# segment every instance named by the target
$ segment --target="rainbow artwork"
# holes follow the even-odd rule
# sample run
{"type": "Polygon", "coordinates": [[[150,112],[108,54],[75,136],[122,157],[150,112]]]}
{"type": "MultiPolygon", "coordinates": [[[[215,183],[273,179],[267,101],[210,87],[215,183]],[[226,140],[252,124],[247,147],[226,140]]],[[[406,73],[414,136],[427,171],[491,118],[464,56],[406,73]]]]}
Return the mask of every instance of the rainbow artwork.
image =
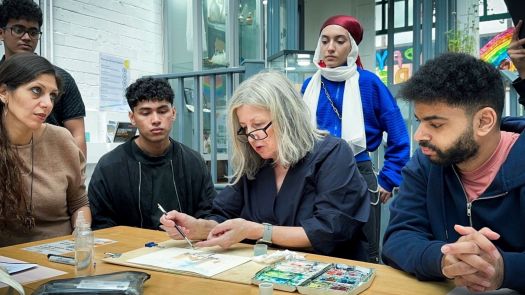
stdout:
{"type": "Polygon", "coordinates": [[[514,32],[514,28],[511,27],[497,35],[493,38],[486,44],[480,49],[480,58],[485,61],[493,65],[499,69],[504,69],[512,71],[516,71],[515,67],[511,62],[507,52],[508,47],[511,41],[512,36],[514,32]]]}
{"type": "MultiPolygon", "coordinates": [[[[224,79],[222,75],[217,75],[215,80],[216,94],[215,92],[216,98],[216,99],[224,97],[226,93],[224,79]]],[[[211,95],[211,82],[212,76],[205,76],[202,81],[203,85],[204,96],[209,98],[211,95]]]]}

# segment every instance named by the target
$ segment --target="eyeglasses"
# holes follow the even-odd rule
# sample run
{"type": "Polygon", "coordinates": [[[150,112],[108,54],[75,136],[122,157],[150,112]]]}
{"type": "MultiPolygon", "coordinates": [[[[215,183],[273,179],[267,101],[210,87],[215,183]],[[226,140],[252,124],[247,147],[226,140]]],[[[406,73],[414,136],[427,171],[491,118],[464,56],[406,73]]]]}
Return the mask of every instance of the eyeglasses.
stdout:
{"type": "Polygon", "coordinates": [[[246,127],[242,127],[237,131],[237,135],[239,135],[238,139],[242,142],[247,142],[249,137],[255,140],[261,140],[265,139],[269,136],[268,135],[266,131],[272,124],[271,120],[265,127],[253,130],[249,133],[245,133],[246,129],[246,127]]]}
{"type": "Polygon", "coordinates": [[[34,40],[36,39],[40,39],[42,32],[35,28],[26,28],[25,26],[19,25],[14,25],[9,27],[7,26],[3,28],[5,30],[10,29],[12,35],[20,38],[24,36],[27,33],[30,38],[34,40]]]}

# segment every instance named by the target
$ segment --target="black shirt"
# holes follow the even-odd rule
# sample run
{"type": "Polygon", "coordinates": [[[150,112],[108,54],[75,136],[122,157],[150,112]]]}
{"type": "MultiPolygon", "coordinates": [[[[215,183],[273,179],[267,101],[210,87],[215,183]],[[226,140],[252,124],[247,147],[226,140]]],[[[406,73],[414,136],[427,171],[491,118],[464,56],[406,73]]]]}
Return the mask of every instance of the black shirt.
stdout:
{"type": "Polygon", "coordinates": [[[171,145],[165,154],[159,157],[151,157],[141,151],[135,143],[136,137],[120,145],[100,159],[95,168],[89,185],[88,194],[92,216],[92,228],[97,229],[120,225],[158,229],[161,212],[157,207],[157,202],[169,211],[175,209],[198,218],[203,218],[209,215],[213,199],[216,193],[207,168],[200,154],[184,145],[171,139],[171,145]]]}
{"type": "Polygon", "coordinates": [[[515,89],[520,97],[519,98],[519,103],[524,106],[525,106],[525,79],[518,77],[518,78],[514,80],[512,84],[515,89]]]}
{"type": "Polygon", "coordinates": [[[75,81],[70,74],[61,68],[54,66],[57,74],[61,80],[62,84],[62,92],[60,98],[55,104],[52,112],[47,118],[46,122],[63,127],[66,120],[84,117],[86,116],[85,107],[82,98],[75,81]]]}

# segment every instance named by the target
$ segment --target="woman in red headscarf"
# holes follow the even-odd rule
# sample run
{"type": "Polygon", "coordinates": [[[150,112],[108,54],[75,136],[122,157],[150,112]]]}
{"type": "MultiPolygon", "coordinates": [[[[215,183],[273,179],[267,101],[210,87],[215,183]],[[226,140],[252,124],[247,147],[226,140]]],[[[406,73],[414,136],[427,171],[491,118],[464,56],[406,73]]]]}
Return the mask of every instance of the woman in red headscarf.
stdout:
{"type": "Polygon", "coordinates": [[[372,207],[369,220],[364,229],[370,244],[369,261],[379,263],[379,251],[380,202],[385,203],[391,196],[393,188],[399,186],[401,179],[401,170],[409,158],[409,137],[400,111],[395,100],[387,88],[374,73],[364,70],[359,57],[358,46],[363,37],[363,28],[356,18],[344,15],[329,17],[322,26],[318,43],[313,60],[318,70],[313,76],[305,81],[302,88],[304,98],[310,109],[313,123],[320,129],[329,131],[333,135],[345,139],[351,147],[360,171],[368,184],[372,207]],[[383,167],[376,177],[369,153],[375,151],[382,142],[384,133],[388,133],[383,167]]]}

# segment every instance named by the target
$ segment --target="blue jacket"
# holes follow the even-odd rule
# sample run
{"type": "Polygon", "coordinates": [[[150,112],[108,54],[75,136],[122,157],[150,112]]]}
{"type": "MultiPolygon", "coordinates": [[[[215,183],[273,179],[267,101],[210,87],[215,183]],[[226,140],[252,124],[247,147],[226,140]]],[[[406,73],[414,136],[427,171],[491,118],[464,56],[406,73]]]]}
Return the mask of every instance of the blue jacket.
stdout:
{"type": "Polygon", "coordinates": [[[455,224],[473,227],[478,230],[487,226],[502,236],[494,242],[503,257],[505,270],[502,287],[525,291],[525,281],[522,277],[525,273],[525,169],[523,154],[525,150],[525,132],[521,134],[525,126],[525,118],[505,118],[501,130],[521,133],[493,181],[479,199],[468,203],[458,175],[453,166],[440,166],[432,164],[427,157],[418,150],[403,170],[403,179],[399,194],[393,201],[390,207],[390,222],[384,237],[383,260],[386,264],[413,274],[420,280],[439,280],[444,279],[441,269],[442,254],[440,248],[445,244],[457,241],[460,236],[452,229],[455,224]]]}
{"type": "MultiPolygon", "coordinates": [[[[384,164],[378,176],[378,184],[389,192],[401,183],[401,170],[410,158],[410,141],[402,115],[396,101],[381,80],[372,72],[359,68],[359,82],[367,143],[367,151],[374,152],[382,142],[384,133],[388,134],[384,158],[384,164]]],[[[326,130],[336,137],[341,137],[341,122],[334,113],[323,89],[321,89],[317,111],[317,124],[319,129],[326,130]]],[[[340,113],[342,113],[342,104],[345,82],[334,82],[321,77],[340,113]]],[[[357,163],[370,160],[368,153],[363,152],[355,156],[357,163]]],[[[303,84],[302,89],[303,94],[311,78],[307,78],[303,84]]]]}

